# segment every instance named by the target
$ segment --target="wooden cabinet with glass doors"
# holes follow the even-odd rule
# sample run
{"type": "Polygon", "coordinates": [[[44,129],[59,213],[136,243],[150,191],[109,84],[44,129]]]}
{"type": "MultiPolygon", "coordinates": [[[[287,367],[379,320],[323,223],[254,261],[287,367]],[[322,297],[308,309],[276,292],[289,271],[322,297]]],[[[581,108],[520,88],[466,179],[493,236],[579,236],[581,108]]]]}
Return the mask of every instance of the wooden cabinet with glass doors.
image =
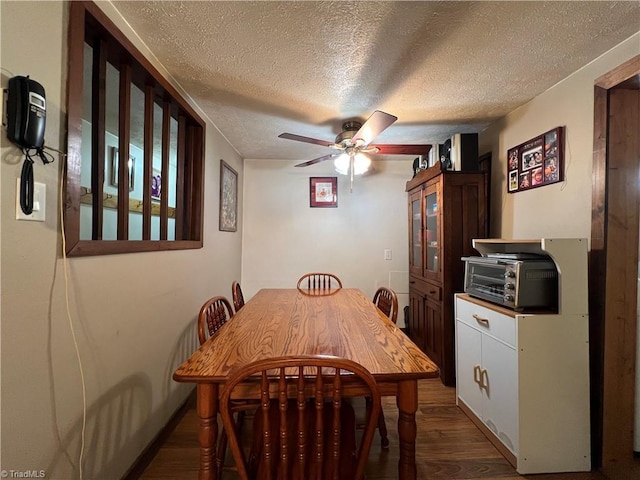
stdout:
{"type": "Polygon", "coordinates": [[[407,328],[410,338],[439,366],[441,379],[445,385],[455,386],[455,339],[454,294],[463,291],[464,264],[460,257],[477,254],[472,247],[472,239],[487,237],[487,206],[485,173],[479,172],[441,172],[437,165],[419,173],[407,183],[409,219],[409,316],[407,328]]]}

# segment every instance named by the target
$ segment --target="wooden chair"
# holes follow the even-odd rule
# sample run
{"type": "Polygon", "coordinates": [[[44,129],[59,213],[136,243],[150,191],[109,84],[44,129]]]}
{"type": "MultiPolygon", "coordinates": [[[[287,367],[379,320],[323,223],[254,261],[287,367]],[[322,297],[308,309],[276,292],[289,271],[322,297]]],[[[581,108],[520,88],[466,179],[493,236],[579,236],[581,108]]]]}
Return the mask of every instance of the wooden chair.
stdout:
{"type": "Polygon", "coordinates": [[[396,293],[391,289],[384,287],[379,287],[375,293],[373,299],[373,303],[395,324],[397,323],[398,307],[398,302],[396,293]]]}
{"type": "Polygon", "coordinates": [[[215,334],[229,319],[233,317],[234,312],[228,300],[222,296],[217,296],[210,299],[201,307],[198,318],[198,337],[200,345],[204,344],[206,340],[215,334]]]}
{"type": "MultiPolygon", "coordinates": [[[[379,287],[375,293],[373,299],[373,303],[395,324],[397,323],[398,305],[397,294],[392,290],[385,287],[379,287]]],[[[384,449],[389,447],[388,433],[384,416],[382,409],[378,421],[378,425],[381,441],[381,445],[384,449]]],[[[370,399],[366,398],[367,410],[370,405],[370,399]]]]}
{"type": "Polygon", "coordinates": [[[232,284],[232,298],[236,314],[244,305],[244,299],[242,291],[240,285],[236,280],[232,284]]]}
{"type": "Polygon", "coordinates": [[[311,293],[321,294],[324,292],[330,292],[342,288],[342,283],[336,275],[329,273],[307,273],[298,280],[297,287],[299,290],[311,293]]]}
{"type": "Polygon", "coordinates": [[[233,372],[221,392],[220,411],[240,479],[338,479],[361,480],[374,435],[381,404],[380,395],[375,379],[364,367],[350,360],[328,356],[300,356],[258,360],[233,372]],[[254,416],[254,442],[248,459],[241,447],[237,434],[239,430],[233,416],[232,400],[236,387],[242,383],[245,389],[252,381],[261,398],[261,406],[254,416]],[[352,405],[343,399],[343,388],[356,378],[365,385],[372,400],[371,409],[360,442],[356,441],[355,416],[352,405]],[[342,371],[352,374],[341,375],[342,371]]]}
{"type": "MultiPolygon", "coordinates": [[[[210,299],[201,307],[198,318],[198,338],[201,346],[207,339],[215,335],[222,326],[233,317],[234,313],[229,301],[224,296],[217,296],[210,299]]],[[[227,435],[223,430],[218,441],[218,448],[216,454],[216,466],[218,473],[218,478],[221,478],[222,471],[225,467],[224,462],[226,456],[227,444],[227,435]]],[[[253,410],[257,407],[255,403],[251,404],[243,401],[238,401],[233,403],[234,412],[238,414],[237,422],[242,423],[244,419],[245,410],[253,410]]],[[[235,470],[235,466],[229,468],[235,470]]]]}

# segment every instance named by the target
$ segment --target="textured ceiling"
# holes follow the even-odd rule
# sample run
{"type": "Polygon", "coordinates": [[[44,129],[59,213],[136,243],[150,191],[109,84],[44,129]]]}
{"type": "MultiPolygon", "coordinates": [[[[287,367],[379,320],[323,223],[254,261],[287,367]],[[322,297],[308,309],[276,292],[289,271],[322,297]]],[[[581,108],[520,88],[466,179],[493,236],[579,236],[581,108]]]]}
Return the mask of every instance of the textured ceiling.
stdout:
{"type": "Polygon", "coordinates": [[[332,142],[345,119],[366,118],[377,109],[396,115],[399,120],[382,133],[374,143],[440,143],[454,133],[478,132],[497,119],[520,106],[640,30],[640,2],[575,1],[563,2],[435,2],[345,1],[335,2],[115,1],[116,8],[176,80],[204,110],[209,118],[244,158],[273,158],[305,160],[332,152],[325,147],[279,139],[278,134],[288,132],[332,142]]]}

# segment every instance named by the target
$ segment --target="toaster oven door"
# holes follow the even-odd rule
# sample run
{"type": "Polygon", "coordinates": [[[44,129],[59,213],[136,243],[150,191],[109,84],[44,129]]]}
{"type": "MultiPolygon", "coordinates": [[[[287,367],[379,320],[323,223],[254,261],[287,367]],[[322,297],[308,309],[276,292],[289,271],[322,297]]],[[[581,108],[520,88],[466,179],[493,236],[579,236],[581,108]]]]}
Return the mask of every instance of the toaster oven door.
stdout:
{"type": "Polygon", "coordinates": [[[506,265],[501,262],[482,259],[466,259],[465,276],[465,293],[490,301],[501,304],[504,303],[505,287],[505,279],[506,265]]]}

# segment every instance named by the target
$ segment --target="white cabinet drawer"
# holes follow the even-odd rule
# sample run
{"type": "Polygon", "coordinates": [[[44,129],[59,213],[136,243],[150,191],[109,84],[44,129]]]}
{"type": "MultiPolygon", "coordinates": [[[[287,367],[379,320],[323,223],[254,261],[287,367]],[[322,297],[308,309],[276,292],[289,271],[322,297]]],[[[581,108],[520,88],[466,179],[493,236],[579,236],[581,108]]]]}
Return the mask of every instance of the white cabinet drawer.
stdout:
{"type": "Polygon", "coordinates": [[[514,316],[511,316],[497,310],[497,306],[495,310],[478,304],[473,301],[473,299],[466,296],[456,295],[456,319],[462,322],[494,337],[512,346],[516,346],[516,324],[514,316]]]}

